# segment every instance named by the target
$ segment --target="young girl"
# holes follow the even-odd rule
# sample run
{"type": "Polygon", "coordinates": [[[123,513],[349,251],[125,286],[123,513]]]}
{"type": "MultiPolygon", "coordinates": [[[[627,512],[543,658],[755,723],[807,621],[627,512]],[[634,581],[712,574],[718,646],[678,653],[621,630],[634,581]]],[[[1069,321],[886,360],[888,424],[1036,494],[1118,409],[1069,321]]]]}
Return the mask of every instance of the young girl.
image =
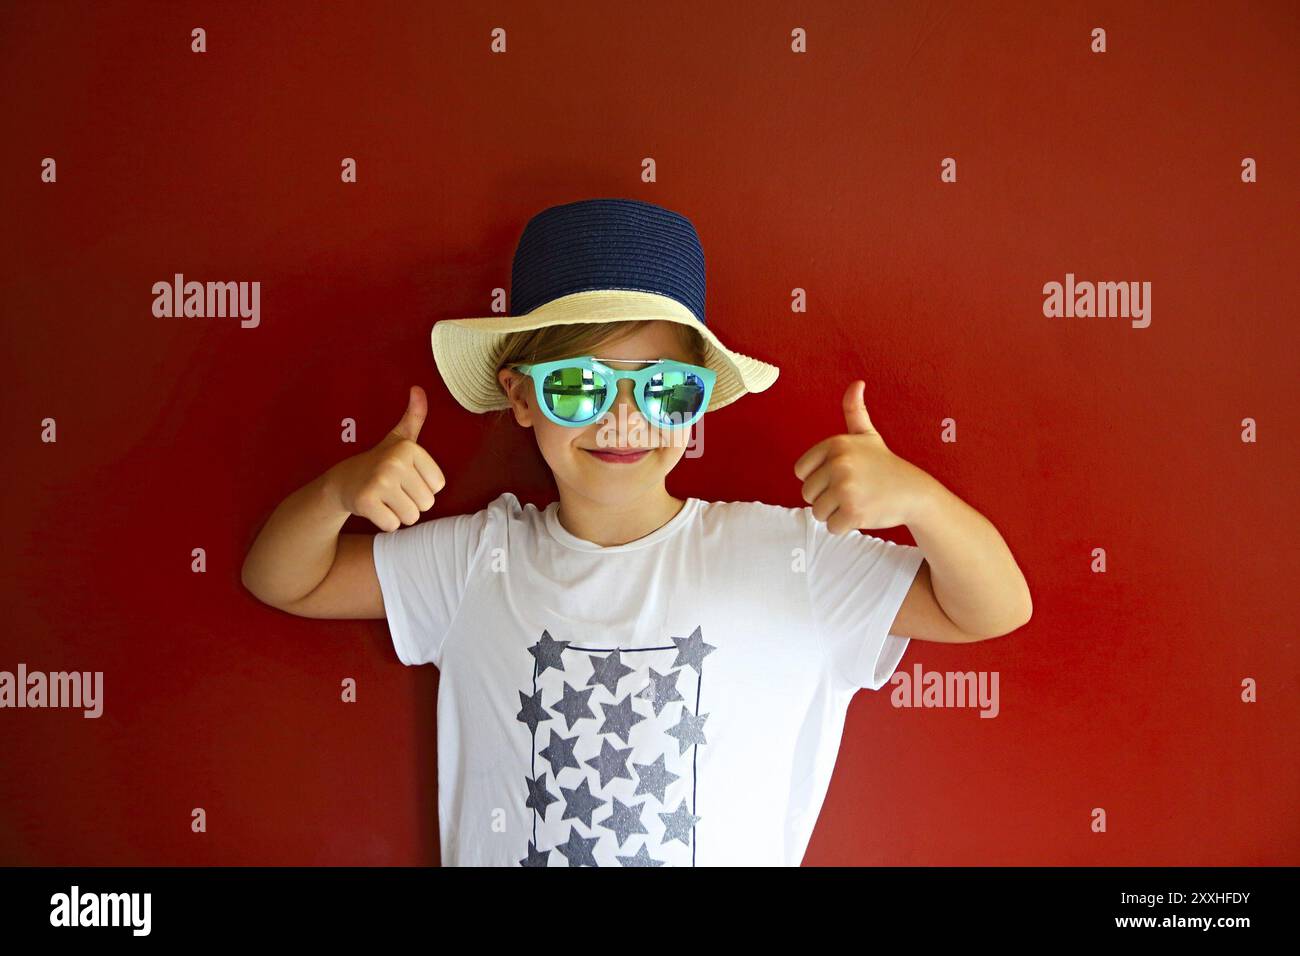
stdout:
{"type": "Polygon", "coordinates": [[[890,453],[865,411],[860,380],[844,394],[845,432],[815,443],[793,466],[809,508],[673,497],[665,484],[700,416],[774,383],[777,368],[726,348],[704,321],[704,261],[695,230],[683,216],[647,203],[599,198],[550,208],[529,221],[514,257],[511,316],[439,321],[431,333],[435,360],[454,397],[473,412],[507,409],[532,433],[554,477],[559,498],[540,511],[505,491],[480,512],[418,520],[446,484],[442,469],[417,442],[428,406],[423,390],[412,387],[405,416],[377,447],[339,463],[277,507],[253,545],[242,572],[248,590],[272,606],[306,617],[387,618],[398,658],[407,665],[431,663],[441,669],[437,709],[439,805],[443,865],[799,865],[831,778],[848,705],[857,689],[883,687],[912,639],[965,643],[1005,634],[1029,620],[1032,605],[1024,578],[995,527],[924,472],[890,453]],[[861,531],[907,524],[919,546],[901,546],[861,531]],[[382,531],[377,536],[338,533],[350,514],[365,516],[382,531]]]}

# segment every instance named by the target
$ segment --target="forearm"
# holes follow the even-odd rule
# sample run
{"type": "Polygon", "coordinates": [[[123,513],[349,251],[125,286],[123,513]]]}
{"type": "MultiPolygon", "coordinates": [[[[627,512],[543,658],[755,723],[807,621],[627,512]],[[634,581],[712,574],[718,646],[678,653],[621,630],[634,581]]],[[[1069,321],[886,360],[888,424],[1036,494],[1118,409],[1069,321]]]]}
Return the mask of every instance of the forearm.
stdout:
{"type": "Polygon", "coordinates": [[[930,566],[932,587],[937,601],[955,625],[968,633],[988,637],[1000,636],[1018,628],[1028,621],[1032,613],[1032,601],[1024,576],[1000,533],[985,517],[931,477],[922,501],[908,527],[930,566]]]}
{"type": "Polygon", "coordinates": [[[260,600],[272,606],[282,607],[311,593],[327,575],[336,556],[340,532],[350,514],[341,505],[332,484],[331,472],[327,472],[290,495],[277,506],[257,536],[244,562],[241,578],[246,588],[260,600]]]}

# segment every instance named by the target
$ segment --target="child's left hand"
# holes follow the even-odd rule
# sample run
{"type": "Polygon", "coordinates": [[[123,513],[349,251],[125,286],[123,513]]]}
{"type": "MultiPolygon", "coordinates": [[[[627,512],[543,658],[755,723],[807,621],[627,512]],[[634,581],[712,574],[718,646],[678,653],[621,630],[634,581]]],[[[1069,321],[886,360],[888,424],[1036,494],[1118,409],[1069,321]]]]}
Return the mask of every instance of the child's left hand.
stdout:
{"type": "Polygon", "coordinates": [[[795,464],[794,474],[803,481],[802,497],[811,506],[814,517],[825,522],[830,533],[885,528],[911,523],[936,483],[932,476],[891,452],[871,422],[864,403],[865,382],[859,379],[850,385],[843,398],[843,407],[848,433],[832,436],[812,446],[795,464]]]}

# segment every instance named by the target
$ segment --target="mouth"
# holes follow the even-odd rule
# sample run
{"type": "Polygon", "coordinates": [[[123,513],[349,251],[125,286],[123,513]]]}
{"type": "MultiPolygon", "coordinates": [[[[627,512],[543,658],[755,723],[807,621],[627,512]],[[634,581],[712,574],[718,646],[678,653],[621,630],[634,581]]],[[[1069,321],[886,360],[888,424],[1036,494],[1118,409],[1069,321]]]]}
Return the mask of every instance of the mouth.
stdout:
{"type": "Polygon", "coordinates": [[[584,448],[583,450],[597,459],[602,461],[621,464],[625,464],[637,462],[649,454],[652,449],[631,449],[621,450],[584,448]]]}

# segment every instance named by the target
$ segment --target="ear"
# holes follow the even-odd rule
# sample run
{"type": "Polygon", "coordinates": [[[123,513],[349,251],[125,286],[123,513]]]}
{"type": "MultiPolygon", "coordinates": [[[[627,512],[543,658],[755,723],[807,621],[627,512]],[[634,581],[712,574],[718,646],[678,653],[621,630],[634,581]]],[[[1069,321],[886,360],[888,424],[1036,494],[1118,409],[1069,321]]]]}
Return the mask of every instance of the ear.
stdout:
{"type": "Polygon", "coordinates": [[[523,427],[532,427],[533,408],[528,400],[528,390],[520,386],[529,381],[528,377],[508,368],[503,368],[498,371],[498,380],[510,403],[516,422],[523,427]]]}

